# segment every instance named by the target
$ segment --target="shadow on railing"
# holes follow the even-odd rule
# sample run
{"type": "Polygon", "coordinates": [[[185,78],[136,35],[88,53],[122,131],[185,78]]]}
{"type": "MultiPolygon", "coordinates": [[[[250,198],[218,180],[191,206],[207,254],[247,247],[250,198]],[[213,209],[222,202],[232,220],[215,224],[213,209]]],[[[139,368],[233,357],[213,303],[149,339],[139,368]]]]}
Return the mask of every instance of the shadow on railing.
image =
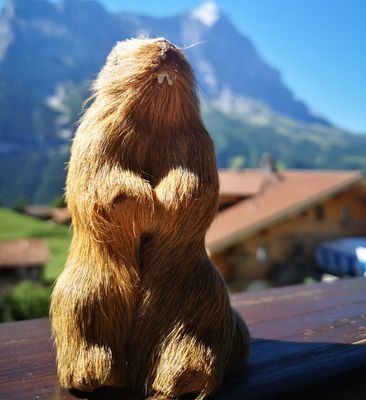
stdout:
{"type": "MultiPolygon", "coordinates": [[[[238,376],[226,378],[223,384],[212,400],[271,399],[322,399],[332,395],[332,399],[336,398],[351,398],[350,393],[359,391],[360,396],[363,392],[357,386],[363,385],[366,365],[366,345],[360,345],[336,343],[287,341],[281,340],[253,339],[252,348],[247,367],[238,376]]],[[[70,390],[69,395],[77,399],[102,400],[144,400],[143,396],[124,390],[102,388],[90,393],[82,392],[75,390],[70,390]]],[[[195,395],[183,397],[185,399],[194,399],[195,395]]]]}
{"type": "Polygon", "coordinates": [[[305,399],[325,399],[331,394],[336,394],[333,398],[351,399],[352,397],[339,397],[340,391],[349,390],[350,386],[354,387],[359,383],[363,385],[366,368],[366,343],[360,345],[336,343],[287,341],[281,340],[254,339],[251,353],[248,362],[248,367],[242,376],[231,379],[227,378],[218,392],[214,397],[215,400],[238,399],[305,399]],[[356,371],[364,371],[357,376],[356,371]]]}

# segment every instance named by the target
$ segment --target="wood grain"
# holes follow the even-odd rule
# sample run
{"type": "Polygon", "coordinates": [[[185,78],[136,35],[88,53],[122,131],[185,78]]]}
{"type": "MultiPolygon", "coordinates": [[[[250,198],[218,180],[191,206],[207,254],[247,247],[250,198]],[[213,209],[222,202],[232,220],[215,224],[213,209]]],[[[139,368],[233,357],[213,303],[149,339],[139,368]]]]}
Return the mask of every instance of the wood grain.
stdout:
{"type": "MultiPolygon", "coordinates": [[[[247,321],[253,337],[252,348],[248,366],[239,376],[226,380],[215,397],[216,400],[235,399],[319,399],[323,398],[342,399],[366,399],[366,385],[364,377],[366,373],[366,278],[341,280],[332,284],[318,284],[310,286],[295,286],[232,296],[232,303],[247,321]]],[[[50,325],[47,319],[0,324],[0,400],[68,400],[81,398],[98,399],[138,399],[141,397],[124,392],[102,390],[91,394],[65,391],[59,387],[55,370],[55,358],[50,337],[50,325]]]]}

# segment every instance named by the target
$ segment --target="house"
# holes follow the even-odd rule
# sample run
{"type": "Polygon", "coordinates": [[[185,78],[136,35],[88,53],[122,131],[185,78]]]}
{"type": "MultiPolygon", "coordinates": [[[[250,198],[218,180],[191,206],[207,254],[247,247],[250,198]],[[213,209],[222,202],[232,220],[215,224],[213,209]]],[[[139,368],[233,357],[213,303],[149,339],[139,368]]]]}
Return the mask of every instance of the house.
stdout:
{"type": "Polygon", "coordinates": [[[71,221],[70,213],[66,207],[55,207],[44,205],[29,205],[24,208],[24,213],[35,218],[54,221],[55,223],[62,224],[69,224],[71,221]]]}
{"type": "Polygon", "coordinates": [[[69,211],[66,207],[52,207],[51,214],[51,218],[55,223],[60,224],[66,225],[71,223],[71,217],[69,211]]]}
{"type": "Polygon", "coordinates": [[[31,216],[35,218],[44,220],[48,220],[52,218],[52,207],[47,205],[29,205],[24,207],[23,212],[27,215],[31,216]]]}
{"type": "Polygon", "coordinates": [[[43,268],[50,258],[50,253],[46,241],[42,239],[31,238],[29,239],[21,239],[0,241],[0,275],[2,278],[19,279],[39,279],[43,268]]]}
{"type": "Polygon", "coordinates": [[[317,273],[313,252],[315,245],[325,240],[351,236],[355,237],[366,235],[366,181],[360,172],[350,171],[333,171],[293,170],[269,173],[262,170],[247,170],[243,172],[220,171],[220,182],[222,190],[220,194],[220,211],[206,235],[206,245],[213,262],[220,270],[228,282],[233,282],[242,289],[255,280],[262,280],[278,285],[301,282],[306,276],[312,276],[317,273]]]}
{"type": "Polygon", "coordinates": [[[220,182],[220,192],[219,197],[220,207],[220,211],[232,206],[240,201],[250,198],[259,192],[263,183],[262,176],[257,173],[250,173],[246,170],[238,171],[222,170],[219,172],[220,182]]]}

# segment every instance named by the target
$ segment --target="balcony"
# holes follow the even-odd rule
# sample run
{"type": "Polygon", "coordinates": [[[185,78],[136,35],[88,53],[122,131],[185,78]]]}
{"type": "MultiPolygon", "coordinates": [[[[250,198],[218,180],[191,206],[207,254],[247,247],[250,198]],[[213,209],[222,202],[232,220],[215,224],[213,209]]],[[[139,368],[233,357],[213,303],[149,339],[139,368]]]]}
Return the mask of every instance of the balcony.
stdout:
{"type": "MultiPolygon", "coordinates": [[[[251,353],[246,371],[239,378],[225,381],[218,393],[214,396],[214,400],[259,399],[333,399],[366,399],[366,278],[339,280],[330,284],[323,283],[306,286],[301,285],[242,294],[232,296],[232,303],[244,317],[249,326],[253,340],[251,353]]],[[[117,391],[101,391],[93,394],[71,393],[60,388],[57,379],[55,365],[55,356],[50,338],[50,322],[46,319],[0,324],[0,399],[13,400],[69,400],[78,398],[136,400],[141,398],[137,396],[129,396],[117,391]]]]}

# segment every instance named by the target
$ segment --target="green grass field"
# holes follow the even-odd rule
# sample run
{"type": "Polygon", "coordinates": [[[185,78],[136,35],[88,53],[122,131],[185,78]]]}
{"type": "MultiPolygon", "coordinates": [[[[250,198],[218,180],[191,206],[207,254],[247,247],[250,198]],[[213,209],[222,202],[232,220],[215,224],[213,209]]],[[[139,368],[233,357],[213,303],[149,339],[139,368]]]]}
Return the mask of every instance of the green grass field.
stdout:
{"type": "Polygon", "coordinates": [[[12,210],[0,207],[0,240],[8,240],[12,239],[33,237],[40,238],[44,238],[48,243],[52,257],[45,267],[43,278],[44,283],[51,284],[57,277],[64,266],[71,237],[70,228],[66,226],[58,225],[52,222],[39,220],[16,212],[12,210]]]}

